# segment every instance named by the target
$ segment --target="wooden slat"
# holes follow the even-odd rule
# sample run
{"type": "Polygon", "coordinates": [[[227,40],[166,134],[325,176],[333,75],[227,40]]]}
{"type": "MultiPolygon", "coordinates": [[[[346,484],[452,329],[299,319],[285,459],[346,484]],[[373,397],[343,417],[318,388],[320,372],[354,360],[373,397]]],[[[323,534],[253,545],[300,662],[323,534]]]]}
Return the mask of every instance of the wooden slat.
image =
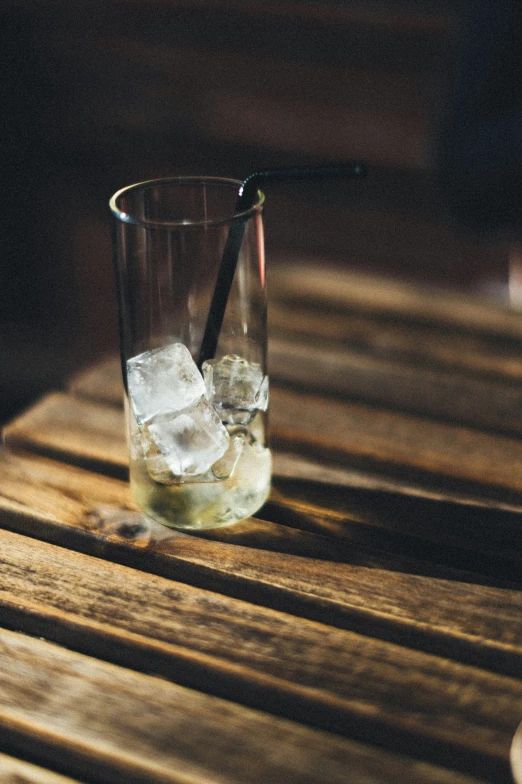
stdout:
{"type": "MultiPolygon", "coordinates": [[[[326,265],[319,268],[305,265],[298,273],[276,266],[270,275],[269,333],[281,353],[283,340],[319,348],[354,351],[386,361],[396,360],[420,369],[427,367],[518,382],[522,377],[522,360],[521,355],[522,329],[519,313],[482,298],[408,285],[377,277],[333,270],[326,265]]],[[[82,373],[70,383],[70,387],[83,394],[101,394],[96,390],[104,375],[104,385],[111,388],[114,401],[121,404],[121,392],[118,386],[120,375],[118,359],[108,360],[82,373]]],[[[270,371],[280,372],[278,365],[270,371]]]]}
{"type": "Polygon", "coordinates": [[[81,784],[78,780],[63,776],[26,762],[4,754],[0,753],[0,784],[81,784]]]}
{"type": "MultiPolygon", "coordinates": [[[[522,330],[519,313],[480,298],[428,289],[348,272],[339,273],[325,266],[318,269],[312,265],[297,273],[276,266],[270,277],[269,333],[275,345],[269,342],[269,351],[277,347],[270,372],[277,374],[281,371],[276,355],[284,351],[284,341],[329,350],[344,350],[388,362],[394,360],[417,369],[430,368],[456,372],[456,385],[461,374],[515,382],[522,380],[522,361],[521,352],[522,330]]],[[[70,388],[82,394],[94,396],[111,394],[111,401],[121,404],[120,371],[118,359],[108,360],[80,374],[70,382],[70,388]]]]}
{"type": "Polygon", "coordinates": [[[522,578],[522,560],[518,553],[522,547],[522,527],[520,523],[520,510],[496,509],[470,504],[455,504],[447,501],[385,491],[376,487],[362,488],[353,487],[347,492],[345,488],[322,485],[308,486],[302,482],[280,478],[262,512],[264,518],[295,526],[303,530],[338,538],[349,545],[386,550],[401,561],[404,556],[411,555],[440,564],[445,563],[485,574],[498,574],[519,582],[522,578]],[[496,571],[493,563],[495,558],[500,558],[502,563],[496,571]]]}
{"type": "Polygon", "coordinates": [[[129,784],[208,784],[221,782],[263,784],[274,781],[284,784],[345,783],[348,770],[353,784],[393,784],[413,780],[422,784],[472,784],[478,781],[394,755],[261,713],[158,679],[62,649],[55,645],[2,630],[0,636],[2,652],[0,722],[2,741],[51,762],[57,758],[74,774],[104,782],[124,781],[129,784]]]}
{"type": "MultiPolygon", "coordinates": [[[[513,580],[520,571],[522,552],[518,546],[521,534],[517,513],[521,510],[520,483],[522,444],[516,440],[401,416],[359,405],[338,403],[277,390],[272,396],[273,439],[284,447],[295,444],[305,452],[323,454],[336,465],[371,471],[369,478],[357,472],[339,478],[340,483],[353,489],[331,513],[332,488],[325,494],[315,485],[307,492],[312,477],[331,488],[329,467],[306,463],[300,477],[306,481],[295,485],[289,496],[284,483],[279,485],[284,494],[273,495],[269,518],[276,525],[252,521],[239,528],[223,529],[222,538],[242,536],[249,545],[332,559],[332,546],[314,545],[276,523],[345,539],[347,548],[356,542],[359,548],[415,558],[513,580]],[[284,430],[286,416],[297,423],[305,433],[284,430]],[[360,492],[362,487],[387,493],[376,497],[360,492]],[[466,502],[457,506],[447,503],[448,499],[466,502]],[[466,511],[474,499],[475,511],[466,511]],[[382,512],[396,509],[392,517],[382,512]],[[497,504],[497,511],[486,508],[497,504]],[[508,487],[500,486],[499,477],[508,487]]],[[[119,477],[126,477],[126,457],[121,410],[64,395],[52,395],[6,428],[6,441],[12,446],[20,446],[119,477]],[[103,448],[110,443],[110,453],[103,448]]],[[[276,489],[279,464],[289,476],[286,456],[280,461],[275,452],[276,489]]],[[[347,550],[340,548],[337,558],[344,558],[347,550]]],[[[290,474],[297,462],[290,461],[290,474]]]]}
{"type": "MultiPolygon", "coordinates": [[[[490,380],[440,368],[428,368],[375,356],[370,356],[345,348],[332,350],[283,340],[271,340],[270,375],[275,381],[310,391],[325,392],[348,399],[353,399],[466,425],[522,435],[522,387],[518,384],[490,380]]],[[[522,361],[518,365],[522,372],[522,361]]]]}
{"type": "MultiPolygon", "coordinates": [[[[315,332],[292,338],[271,337],[269,359],[270,375],[273,382],[382,405],[404,411],[505,433],[522,434],[522,387],[522,346],[513,347],[512,353],[504,359],[489,346],[482,352],[476,347],[475,353],[467,352],[461,341],[444,351],[444,337],[431,340],[436,347],[439,360],[446,359],[448,364],[426,366],[410,354],[399,359],[393,357],[389,346],[386,352],[351,349],[350,345],[332,341],[326,345],[313,345],[315,332]],[[495,372],[497,378],[487,377],[495,372]],[[469,374],[472,369],[479,372],[469,374]]],[[[75,394],[115,405],[121,405],[123,397],[119,360],[109,358],[98,366],[87,369],[71,380],[68,388],[75,394]]],[[[410,335],[411,340],[417,339],[415,346],[419,356],[423,353],[422,337],[410,335]]],[[[306,319],[308,313],[304,312],[301,317],[306,319]]]]}
{"type": "Polygon", "coordinates": [[[522,360],[520,352],[521,336],[511,334],[515,325],[509,317],[505,334],[497,324],[498,331],[493,333],[481,332],[462,324],[423,318],[419,315],[411,317],[407,312],[396,312],[396,308],[387,309],[384,302],[381,310],[369,307],[369,312],[362,303],[348,301],[342,308],[338,303],[315,303],[305,299],[301,302],[295,294],[293,301],[278,301],[276,296],[271,297],[269,312],[269,354],[274,347],[274,341],[285,339],[294,343],[306,344],[324,351],[354,351],[362,355],[389,362],[394,361],[420,369],[429,368],[503,381],[519,382],[522,377],[522,360]]]}
{"type": "MultiPolygon", "coordinates": [[[[23,526],[22,530],[74,547],[94,547],[96,552],[104,549],[97,537],[110,539],[140,547],[148,544],[151,539],[164,544],[166,539],[182,535],[147,520],[136,512],[127,484],[69,466],[29,455],[15,457],[5,450],[0,456],[1,507],[4,524],[23,526]],[[74,531],[87,532],[92,538],[79,538],[70,535],[74,531]]],[[[251,519],[230,527],[199,534],[208,538],[261,549],[332,560],[341,560],[369,557],[351,543],[346,548],[337,541],[260,519],[251,519]]]]}
{"type": "MultiPolygon", "coordinates": [[[[325,527],[330,523],[332,538],[315,536],[261,521],[250,521],[211,533],[206,541],[167,529],[133,510],[126,484],[41,458],[2,455],[0,481],[0,520],[3,527],[174,579],[317,620],[449,656],[509,674],[519,674],[522,662],[521,592],[515,590],[470,583],[468,576],[431,566],[410,559],[398,550],[391,556],[361,547],[348,533],[345,546],[335,536],[335,522],[339,529],[343,523],[324,514],[325,527]],[[292,549],[316,558],[291,555],[292,549]]],[[[373,541],[379,543],[386,535],[378,531],[373,541]]]]}
{"type": "MultiPolygon", "coordinates": [[[[359,274],[340,272],[317,265],[301,265],[298,269],[276,266],[270,275],[271,292],[269,357],[271,378],[275,382],[328,393],[466,425],[520,435],[522,431],[521,403],[522,395],[522,331],[518,314],[480,298],[437,291],[359,274]]],[[[118,367],[108,360],[101,368],[89,370],[73,381],[70,388],[79,394],[121,405],[118,367]]]]}
{"type": "Polygon", "coordinates": [[[310,307],[315,310],[319,308],[345,314],[353,308],[359,314],[397,318],[400,322],[440,328],[444,326],[491,339],[495,336],[520,340],[522,336],[522,323],[519,313],[497,304],[490,300],[458,292],[414,285],[389,278],[361,274],[317,264],[301,263],[297,265],[290,264],[273,268],[269,275],[270,293],[276,300],[310,307]]]}
{"type": "Polygon", "coordinates": [[[271,392],[271,431],[275,446],[289,444],[294,448],[316,456],[320,455],[342,464],[370,464],[384,472],[404,476],[415,476],[434,486],[441,486],[445,481],[458,487],[480,490],[480,486],[486,486],[493,496],[503,492],[506,498],[519,498],[522,490],[522,441],[510,437],[479,432],[460,426],[440,423],[418,416],[410,416],[363,404],[345,403],[307,394],[297,394],[277,388],[271,392]]]}
{"type": "MultiPolygon", "coordinates": [[[[517,504],[522,502],[522,441],[512,437],[475,431],[465,427],[437,422],[418,416],[410,416],[363,404],[344,402],[272,387],[270,408],[271,439],[275,446],[325,460],[335,465],[366,469],[399,479],[406,484],[413,481],[428,488],[517,504]]],[[[122,413],[115,408],[57,393],[48,396],[7,426],[4,432],[5,442],[12,447],[30,449],[122,477],[126,475],[127,462],[122,413]]]]}
{"type": "Polygon", "coordinates": [[[85,368],[68,381],[66,389],[73,394],[120,408],[123,404],[123,388],[121,370],[121,365],[119,357],[109,356],[96,364],[85,368]]]}
{"type": "Polygon", "coordinates": [[[63,458],[75,464],[91,467],[114,476],[125,477],[128,472],[128,461],[122,410],[109,406],[97,405],[93,406],[86,400],[75,399],[59,393],[55,393],[46,397],[4,428],[4,440],[9,446],[27,448],[35,452],[63,458]]]}
{"type": "MultiPolygon", "coordinates": [[[[329,462],[319,462],[310,456],[292,454],[285,451],[293,445],[281,442],[274,456],[274,476],[317,483],[403,494],[435,500],[456,501],[460,503],[476,503],[481,496],[480,489],[451,487],[434,483],[432,478],[431,487],[413,474],[407,477],[403,476],[399,479],[392,476],[377,472],[375,465],[369,472],[361,465],[342,465],[329,462]]],[[[71,379],[68,388],[74,395],[120,408],[122,401],[121,371],[119,361],[108,357],[104,362],[90,368],[71,379]]],[[[494,502],[497,507],[511,507],[512,511],[518,511],[522,508],[514,497],[503,502],[497,497],[494,502]]],[[[490,496],[488,503],[492,501],[490,496]]]]}
{"type": "Polygon", "coordinates": [[[5,532],[1,538],[3,580],[0,595],[0,613],[4,624],[14,625],[23,619],[24,630],[37,634],[45,628],[46,636],[101,657],[156,673],[221,696],[234,695],[234,700],[309,724],[363,740],[379,737],[384,746],[472,773],[499,771],[505,775],[510,742],[522,712],[522,682],[384,642],[178,583],[5,532]]]}
{"type": "MultiPolygon", "coordinates": [[[[306,482],[294,486],[293,493],[273,494],[269,520],[318,533],[342,537],[350,547],[355,541],[360,548],[431,560],[457,568],[514,579],[521,569],[520,530],[517,513],[520,509],[519,484],[521,441],[392,414],[364,406],[349,405],[276,390],[272,397],[272,437],[285,448],[293,444],[312,455],[323,454],[332,461],[329,466],[305,461],[303,466],[285,456],[275,455],[276,489],[283,475],[298,476],[306,482]],[[322,492],[316,487],[305,497],[311,479],[331,486],[336,466],[360,469],[350,475],[346,470],[336,481],[353,490],[331,514],[328,501],[314,501],[322,492]],[[306,434],[284,430],[286,416],[295,421],[306,434]],[[361,487],[388,494],[375,497],[360,492],[361,487]],[[440,505],[443,499],[466,502],[464,506],[440,505]],[[477,509],[477,501],[484,506],[498,505],[498,510],[477,509]],[[499,475],[510,488],[496,485],[499,475]],[[396,509],[392,517],[381,511],[396,509]],[[474,498],[475,510],[468,508],[474,498]],[[359,471],[366,467],[366,476],[359,471]]],[[[120,476],[126,476],[126,449],[122,433],[121,411],[66,396],[53,396],[15,422],[5,431],[8,443],[59,456],[75,463],[120,476]],[[110,444],[111,453],[105,452],[97,434],[110,444]],[[95,438],[90,437],[91,422],[96,422],[95,438]],[[118,462],[109,462],[119,450],[118,462]]],[[[281,526],[268,529],[265,524],[239,530],[250,545],[282,549],[304,555],[312,554],[308,542],[281,533],[281,526]]],[[[331,558],[332,546],[315,551],[315,556],[331,558]]],[[[338,557],[344,558],[346,550],[340,549],[338,557]]]]}

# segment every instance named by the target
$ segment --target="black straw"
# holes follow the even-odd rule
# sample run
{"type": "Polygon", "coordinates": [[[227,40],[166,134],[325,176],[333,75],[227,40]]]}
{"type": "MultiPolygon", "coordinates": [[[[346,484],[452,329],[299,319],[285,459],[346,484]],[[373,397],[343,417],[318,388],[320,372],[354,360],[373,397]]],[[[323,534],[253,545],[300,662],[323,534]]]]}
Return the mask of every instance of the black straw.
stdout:
{"type": "Polygon", "coordinates": [[[254,206],[258,190],[263,183],[279,182],[288,180],[305,179],[356,178],[366,176],[366,166],[358,161],[342,164],[311,167],[292,167],[257,171],[248,176],[243,182],[239,189],[234,212],[238,217],[231,224],[218,274],[201,347],[198,365],[200,370],[204,361],[214,357],[236,268],[247,221],[250,217],[249,210],[254,206]]]}

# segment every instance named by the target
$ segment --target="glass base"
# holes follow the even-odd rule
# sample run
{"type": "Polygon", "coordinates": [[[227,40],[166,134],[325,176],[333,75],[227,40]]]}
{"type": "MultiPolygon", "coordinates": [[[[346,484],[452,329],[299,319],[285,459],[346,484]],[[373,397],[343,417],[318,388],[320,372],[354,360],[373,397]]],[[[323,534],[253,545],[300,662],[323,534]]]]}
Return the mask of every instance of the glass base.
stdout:
{"type": "Polygon", "coordinates": [[[130,461],[130,481],[133,498],[142,511],[155,520],[168,527],[189,530],[202,530],[231,525],[252,515],[261,508],[267,499],[270,491],[271,471],[271,452],[266,448],[258,453],[255,466],[248,464],[248,471],[242,469],[240,460],[233,477],[213,482],[195,481],[171,484],[162,484],[151,478],[144,462],[140,460],[130,461]]]}

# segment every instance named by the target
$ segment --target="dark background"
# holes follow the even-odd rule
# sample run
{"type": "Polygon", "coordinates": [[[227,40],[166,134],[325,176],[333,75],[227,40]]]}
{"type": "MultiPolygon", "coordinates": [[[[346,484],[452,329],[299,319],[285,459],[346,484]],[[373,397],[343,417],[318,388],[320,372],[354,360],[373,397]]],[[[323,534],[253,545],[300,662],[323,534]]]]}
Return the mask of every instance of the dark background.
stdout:
{"type": "MultiPolygon", "coordinates": [[[[462,4],[448,0],[287,1],[273,2],[142,0],[4,2],[0,15],[3,40],[2,72],[2,261],[0,269],[0,421],[4,421],[47,388],[59,385],[68,374],[118,347],[107,204],[110,194],[124,185],[157,176],[198,173],[243,178],[253,170],[266,166],[362,158],[372,166],[367,181],[334,186],[268,188],[265,218],[268,264],[275,265],[300,257],[425,283],[501,293],[507,274],[505,236],[471,230],[453,208],[461,193],[448,195],[447,182],[439,174],[441,128],[448,128],[455,95],[455,80],[464,41],[462,4]]],[[[444,139],[446,153],[457,149],[451,136],[444,139]]]]}

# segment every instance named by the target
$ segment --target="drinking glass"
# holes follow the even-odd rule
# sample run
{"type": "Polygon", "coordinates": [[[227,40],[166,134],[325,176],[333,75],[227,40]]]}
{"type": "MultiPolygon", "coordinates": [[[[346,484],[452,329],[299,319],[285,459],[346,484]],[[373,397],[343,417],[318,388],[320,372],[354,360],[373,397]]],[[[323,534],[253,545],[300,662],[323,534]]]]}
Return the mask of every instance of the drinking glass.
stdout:
{"type": "Polygon", "coordinates": [[[149,516],[172,528],[201,529],[230,525],[255,513],[267,498],[270,488],[271,456],[265,440],[268,397],[265,267],[262,215],[263,195],[258,191],[254,205],[240,215],[233,213],[240,182],[222,178],[195,177],[154,180],[132,185],[117,192],[110,201],[118,298],[122,371],[125,394],[125,416],[129,448],[131,490],[137,505],[149,516]],[[237,245],[230,291],[219,282],[218,274],[235,233],[237,245]],[[210,314],[217,286],[224,300],[222,323],[212,324],[210,314]],[[210,326],[216,339],[210,351],[201,351],[210,326]]]}

